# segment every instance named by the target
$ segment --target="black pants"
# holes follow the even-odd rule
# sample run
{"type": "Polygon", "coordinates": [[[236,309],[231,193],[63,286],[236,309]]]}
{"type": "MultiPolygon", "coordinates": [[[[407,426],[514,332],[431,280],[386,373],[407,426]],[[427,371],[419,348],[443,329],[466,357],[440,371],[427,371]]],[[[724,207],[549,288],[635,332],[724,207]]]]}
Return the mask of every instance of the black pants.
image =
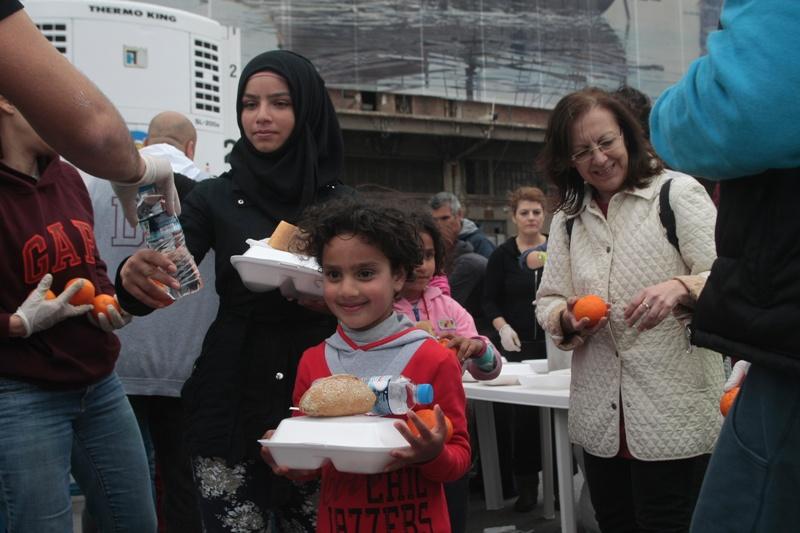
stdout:
{"type": "Polygon", "coordinates": [[[156,463],[163,489],[161,508],[164,523],[169,533],[194,533],[202,530],[197,495],[192,476],[191,461],[184,445],[183,436],[183,412],[180,398],[159,396],[129,396],[129,400],[144,433],[149,432],[155,454],[156,463]]]}
{"type": "Polygon", "coordinates": [[[634,459],[610,458],[600,458],[584,452],[586,479],[598,524],[603,533],[669,533],[688,532],[692,514],[710,455],[704,455],[687,459],[663,461],[642,461],[634,459]]]}

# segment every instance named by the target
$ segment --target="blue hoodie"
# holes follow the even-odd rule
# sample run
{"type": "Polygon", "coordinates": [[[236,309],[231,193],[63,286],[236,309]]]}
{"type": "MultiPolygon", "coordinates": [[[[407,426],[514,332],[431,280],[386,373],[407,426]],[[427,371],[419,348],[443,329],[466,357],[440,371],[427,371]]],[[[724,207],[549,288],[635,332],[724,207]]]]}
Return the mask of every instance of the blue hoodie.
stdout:
{"type": "Polygon", "coordinates": [[[671,167],[690,174],[711,179],[723,179],[754,175],[769,169],[800,167],[800,145],[797,138],[800,128],[800,106],[797,102],[797,92],[800,87],[800,41],[797,37],[800,18],[800,0],[725,0],[721,19],[722,30],[712,33],[708,40],[708,54],[694,61],[682,79],[664,92],[653,107],[650,120],[651,138],[656,151],[671,167]]]}

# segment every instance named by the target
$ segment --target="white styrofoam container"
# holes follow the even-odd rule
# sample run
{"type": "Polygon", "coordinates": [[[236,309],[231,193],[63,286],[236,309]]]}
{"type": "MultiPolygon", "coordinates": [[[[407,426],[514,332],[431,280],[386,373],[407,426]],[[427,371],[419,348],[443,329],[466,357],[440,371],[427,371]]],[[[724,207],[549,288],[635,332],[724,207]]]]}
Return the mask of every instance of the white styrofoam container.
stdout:
{"type": "Polygon", "coordinates": [[[563,372],[556,372],[554,373],[548,373],[544,374],[532,373],[528,375],[519,376],[519,381],[521,385],[528,388],[552,390],[558,390],[569,389],[571,380],[571,374],[563,372]]]}
{"type": "Polygon", "coordinates": [[[344,417],[313,417],[303,416],[284,419],[279,425],[271,439],[258,440],[263,446],[269,448],[275,462],[280,466],[295,469],[318,469],[329,459],[338,471],[353,473],[380,473],[393,460],[389,453],[393,449],[408,447],[408,442],[393,425],[398,419],[384,418],[375,416],[357,415],[344,417]]]}
{"type": "Polygon", "coordinates": [[[231,263],[238,272],[245,286],[250,290],[256,292],[263,292],[278,288],[285,297],[295,298],[301,295],[321,297],[323,292],[322,286],[323,280],[319,266],[314,259],[271,248],[268,244],[268,239],[259,241],[248,238],[249,249],[242,255],[235,255],[230,258],[231,263]]]}
{"type": "Polygon", "coordinates": [[[515,385],[519,384],[519,376],[524,375],[532,374],[533,372],[530,366],[526,363],[521,363],[507,362],[509,363],[504,363],[500,373],[497,377],[491,380],[481,381],[479,383],[492,386],[505,385],[515,385]]]}
{"type": "Polygon", "coordinates": [[[549,363],[548,359],[528,359],[521,362],[528,364],[531,368],[531,370],[535,373],[543,374],[549,372],[549,363]]]}

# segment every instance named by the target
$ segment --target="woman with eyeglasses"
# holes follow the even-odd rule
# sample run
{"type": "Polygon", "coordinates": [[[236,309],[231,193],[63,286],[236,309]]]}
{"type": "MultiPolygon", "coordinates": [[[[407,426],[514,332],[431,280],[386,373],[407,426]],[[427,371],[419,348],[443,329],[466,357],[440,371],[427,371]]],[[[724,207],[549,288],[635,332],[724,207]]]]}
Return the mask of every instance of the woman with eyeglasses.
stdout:
{"type": "Polygon", "coordinates": [[[569,428],[571,440],[583,447],[587,480],[600,529],[605,532],[687,531],[705,469],[721,425],[718,403],[724,380],[722,360],[718,354],[689,346],[684,318],[698,296],[715,257],[714,228],[716,211],[703,186],[687,175],[664,169],[628,108],[602,90],[591,88],[564,96],[551,115],[539,161],[541,169],[558,190],[556,212],[550,227],[547,262],[537,297],[536,317],[560,348],[573,351],[569,428]],[[609,305],[606,315],[594,326],[588,318],[577,319],[573,311],[577,298],[590,294],[600,295],[609,305]],[[661,213],[675,217],[671,223],[661,213]]]}

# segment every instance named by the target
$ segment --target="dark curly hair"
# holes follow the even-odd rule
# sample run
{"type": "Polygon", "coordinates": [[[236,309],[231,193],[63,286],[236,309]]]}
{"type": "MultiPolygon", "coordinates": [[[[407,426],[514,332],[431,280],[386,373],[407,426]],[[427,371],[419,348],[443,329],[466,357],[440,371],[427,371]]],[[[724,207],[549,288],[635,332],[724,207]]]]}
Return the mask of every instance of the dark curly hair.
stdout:
{"type": "MultiPolygon", "coordinates": [[[[444,272],[445,258],[445,245],[440,231],[435,221],[430,213],[426,211],[413,211],[407,215],[410,221],[415,227],[418,233],[426,233],[430,236],[433,243],[435,267],[435,274],[441,274],[444,272]]],[[[420,248],[422,248],[421,241],[420,248]]]]}
{"type": "Polygon", "coordinates": [[[629,108],[638,120],[644,134],[646,138],[650,139],[649,122],[649,118],[652,106],[649,96],[636,88],[626,85],[622,85],[613,92],[611,96],[619,100],[629,108]]]}
{"type": "Polygon", "coordinates": [[[334,237],[346,235],[356,236],[380,250],[388,259],[393,272],[403,271],[408,279],[413,279],[413,273],[416,266],[422,264],[422,254],[419,235],[415,226],[406,214],[395,208],[349,198],[335,200],[311,207],[305,210],[298,225],[302,236],[296,244],[298,252],[314,257],[324,269],[323,252],[325,247],[334,237]]]}
{"type": "Polygon", "coordinates": [[[584,190],[583,179],[571,161],[572,149],[571,137],[573,125],[593,108],[603,108],[612,113],[620,127],[628,155],[628,170],[623,186],[630,189],[641,188],[647,185],[652,178],[663,171],[663,163],[659,160],[643,132],[639,122],[628,106],[601,89],[591,87],[567,95],[558,102],[550,117],[545,135],[545,144],[537,159],[537,167],[558,189],[555,211],[564,210],[567,215],[577,214],[583,204],[584,190]]]}

